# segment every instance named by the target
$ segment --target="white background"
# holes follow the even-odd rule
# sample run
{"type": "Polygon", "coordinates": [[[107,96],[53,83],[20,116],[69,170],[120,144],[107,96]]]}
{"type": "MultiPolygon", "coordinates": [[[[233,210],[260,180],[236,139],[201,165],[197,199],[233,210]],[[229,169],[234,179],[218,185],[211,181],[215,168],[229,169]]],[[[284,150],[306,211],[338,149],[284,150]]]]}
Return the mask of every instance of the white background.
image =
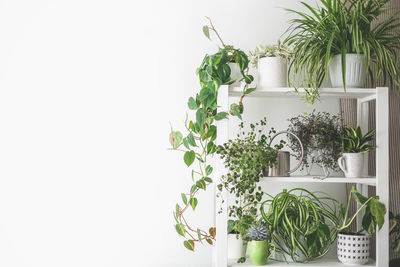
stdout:
{"type": "MultiPolygon", "coordinates": [[[[228,1],[202,0],[143,1],[125,0],[0,0],[0,267],[31,267],[157,266],[190,267],[211,265],[211,246],[198,246],[195,253],[187,251],[174,230],[172,212],[181,194],[189,189],[190,177],[180,154],[168,151],[169,121],[177,129],[182,130],[188,96],[194,95],[199,88],[195,72],[205,53],[214,53],[218,47],[202,35],[201,28],[206,22],[204,16],[210,16],[225,41],[247,51],[256,45],[274,43],[286,29],[289,16],[281,7],[300,8],[299,2],[292,0],[244,0],[228,1]]],[[[260,102],[245,102],[251,109],[244,118],[255,121],[266,115],[277,129],[286,127],[286,122],[272,115],[274,111],[286,111],[291,116],[311,109],[298,100],[287,102],[280,101],[270,105],[260,102]]],[[[213,224],[213,193],[208,191],[200,196],[197,217],[188,216],[194,224],[205,228],[213,224]]],[[[337,102],[323,107],[337,113],[337,102]]]]}

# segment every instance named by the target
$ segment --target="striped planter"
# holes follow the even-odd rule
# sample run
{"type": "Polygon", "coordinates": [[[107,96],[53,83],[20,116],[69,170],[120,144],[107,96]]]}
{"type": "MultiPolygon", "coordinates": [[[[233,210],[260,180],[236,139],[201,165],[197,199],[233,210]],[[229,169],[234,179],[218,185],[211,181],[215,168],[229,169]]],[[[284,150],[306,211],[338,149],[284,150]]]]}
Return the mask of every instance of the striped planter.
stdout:
{"type": "MultiPolygon", "coordinates": [[[[365,64],[364,55],[350,54],[346,54],[346,76],[345,74],[346,87],[351,88],[361,88],[364,86],[366,79],[366,69],[365,64]]],[[[335,55],[330,62],[328,67],[330,79],[333,87],[339,87],[339,88],[343,87],[342,68],[342,64],[341,55],[335,55]]]]}

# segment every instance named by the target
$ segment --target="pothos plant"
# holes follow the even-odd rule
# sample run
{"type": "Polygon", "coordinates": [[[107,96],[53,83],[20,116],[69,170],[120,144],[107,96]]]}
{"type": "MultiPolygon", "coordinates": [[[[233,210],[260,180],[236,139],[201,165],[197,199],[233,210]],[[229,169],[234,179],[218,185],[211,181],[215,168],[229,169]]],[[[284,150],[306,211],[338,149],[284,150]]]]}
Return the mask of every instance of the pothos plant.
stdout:
{"type": "MultiPolygon", "coordinates": [[[[263,134],[263,129],[266,125],[266,119],[264,118],[259,122],[250,124],[250,129],[247,133],[244,129],[245,125],[242,121],[239,125],[239,132],[234,140],[230,140],[222,145],[218,146],[217,151],[223,161],[228,172],[221,177],[221,183],[216,187],[221,191],[225,188],[227,192],[235,196],[235,204],[228,207],[228,216],[236,220],[231,222],[232,227],[245,241],[248,228],[257,222],[258,212],[257,206],[262,199],[263,193],[260,186],[256,186],[262,176],[262,170],[266,170],[277,162],[277,151],[283,147],[283,141],[273,147],[269,146],[272,136],[276,131],[272,127],[267,134],[263,134]]],[[[239,259],[240,263],[243,260],[239,259]]]]}
{"type": "Polygon", "coordinates": [[[213,171],[213,167],[209,162],[209,157],[214,155],[216,151],[216,146],[215,142],[217,135],[217,128],[214,121],[226,119],[229,115],[236,116],[240,118],[243,111],[243,98],[256,89],[248,87],[254,78],[248,74],[248,68],[249,60],[247,55],[242,51],[224,43],[214,26],[211,20],[208,18],[210,24],[203,27],[203,32],[206,37],[210,39],[210,32],[215,34],[221,43],[218,52],[212,55],[206,55],[197,71],[198,76],[201,89],[194,97],[190,97],[188,101],[188,108],[195,115],[193,120],[186,119],[185,125],[186,131],[185,135],[179,131],[175,131],[172,129],[169,137],[172,150],[181,151],[183,154],[183,160],[187,167],[192,167],[191,173],[191,177],[193,184],[187,192],[181,194],[181,203],[177,203],[174,214],[175,223],[175,228],[178,234],[186,239],[183,244],[189,250],[194,251],[195,247],[195,243],[205,241],[210,244],[214,243],[216,235],[216,227],[211,227],[207,230],[202,229],[191,226],[185,216],[186,212],[192,208],[193,212],[198,204],[198,195],[201,190],[206,190],[209,185],[213,182],[210,177],[213,171]],[[239,67],[242,77],[241,81],[245,82],[242,95],[238,103],[231,104],[229,111],[217,111],[217,99],[218,91],[221,85],[227,85],[235,82],[230,78],[231,70],[228,64],[230,62],[235,62],[239,67]]]}

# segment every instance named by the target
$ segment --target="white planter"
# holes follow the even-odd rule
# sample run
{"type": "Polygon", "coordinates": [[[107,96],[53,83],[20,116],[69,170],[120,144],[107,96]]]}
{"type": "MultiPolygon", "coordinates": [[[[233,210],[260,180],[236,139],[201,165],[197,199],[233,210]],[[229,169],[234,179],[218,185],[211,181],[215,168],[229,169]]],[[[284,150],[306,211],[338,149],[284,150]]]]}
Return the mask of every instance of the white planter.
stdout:
{"type": "Polygon", "coordinates": [[[343,264],[350,265],[363,265],[369,261],[369,249],[370,237],[366,235],[352,235],[342,234],[338,233],[338,243],[337,250],[338,258],[343,264]]]}
{"type": "Polygon", "coordinates": [[[270,88],[287,87],[287,61],[279,57],[262,57],[264,58],[259,58],[258,63],[258,87],[263,88],[270,88]]]}
{"type": "Polygon", "coordinates": [[[230,86],[237,87],[242,86],[240,81],[243,77],[240,71],[240,70],[239,66],[235,63],[228,63],[229,66],[231,70],[231,76],[230,74],[231,80],[235,80],[235,82],[230,86]]]}
{"type": "MultiPolygon", "coordinates": [[[[352,88],[359,87],[363,87],[365,83],[366,77],[366,71],[365,64],[364,55],[350,54],[346,54],[346,87],[352,88]]],[[[332,87],[343,87],[342,68],[341,59],[341,55],[335,55],[330,62],[328,66],[329,74],[331,81],[332,87]]]]}
{"type": "Polygon", "coordinates": [[[234,234],[228,234],[228,248],[227,255],[229,259],[237,260],[238,259],[246,256],[246,246],[243,241],[240,235],[234,234]]]}
{"type": "Polygon", "coordinates": [[[361,177],[363,176],[364,164],[364,154],[362,153],[343,153],[343,156],[338,159],[338,164],[340,168],[344,173],[346,178],[354,178],[361,177]]]}

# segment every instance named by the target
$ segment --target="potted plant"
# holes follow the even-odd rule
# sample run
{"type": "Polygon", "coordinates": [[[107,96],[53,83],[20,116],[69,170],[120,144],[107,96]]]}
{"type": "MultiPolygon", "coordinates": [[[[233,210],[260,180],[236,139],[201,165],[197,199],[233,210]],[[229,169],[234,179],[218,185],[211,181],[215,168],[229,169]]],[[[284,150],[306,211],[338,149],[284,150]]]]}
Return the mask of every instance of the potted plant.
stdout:
{"type": "Polygon", "coordinates": [[[361,265],[367,263],[369,260],[369,254],[370,248],[369,244],[371,235],[376,232],[376,228],[381,229],[384,223],[384,217],[386,213],[386,208],[384,204],[379,201],[379,197],[375,196],[367,198],[356,191],[357,190],[353,186],[349,193],[346,211],[341,204],[341,216],[342,224],[338,229],[339,233],[337,250],[338,258],[343,264],[354,265],[361,265]],[[365,209],[365,212],[362,221],[362,228],[357,232],[350,232],[348,229],[355,219],[358,214],[365,209]],[[352,196],[360,205],[354,215],[350,216],[349,213],[349,209],[352,196]]]}
{"type": "MultiPolygon", "coordinates": [[[[228,247],[238,247],[239,234],[241,239],[245,240],[248,228],[257,222],[258,212],[257,206],[262,199],[263,192],[257,184],[263,176],[262,173],[263,169],[267,169],[276,163],[277,159],[277,150],[283,146],[281,142],[273,148],[268,145],[272,135],[276,132],[273,128],[269,130],[268,134],[263,134],[263,130],[267,123],[265,118],[259,122],[250,124],[248,133],[244,128],[246,123],[241,122],[239,125],[239,132],[234,140],[230,140],[224,144],[217,147],[217,153],[223,161],[228,172],[221,177],[221,183],[217,186],[220,191],[224,188],[235,198],[234,203],[228,206],[228,214],[231,219],[234,219],[229,230],[235,230],[235,237],[229,237],[228,247]]],[[[238,253],[231,258],[239,258],[239,262],[243,260],[238,253]]]]}
{"type": "MultiPolygon", "coordinates": [[[[399,252],[400,250],[400,214],[395,215],[391,212],[389,212],[389,217],[390,219],[393,223],[391,227],[390,228],[390,235],[392,235],[393,241],[392,239],[391,247],[394,252],[399,252]]],[[[396,258],[398,259],[392,259],[389,264],[390,267],[396,267],[400,266],[400,258],[396,258]]]]}
{"type": "Polygon", "coordinates": [[[203,32],[207,38],[210,38],[210,32],[212,32],[217,36],[221,43],[221,48],[215,53],[211,55],[206,55],[197,70],[197,74],[199,79],[200,91],[188,100],[187,107],[191,110],[193,119],[187,119],[184,124],[185,132],[171,129],[169,139],[171,146],[171,150],[178,151],[183,153],[182,159],[186,167],[191,167],[191,179],[193,182],[188,190],[180,195],[181,201],[175,205],[174,215],[175,229],[178,235],[184,238],[183,245],[186,248],[194,252],[196,243],[206,243],[213,245],[216,239],[216,228],[212,226],[207,229],[201,229],[192,225],[186,216],[188,212],[195,210],[199,202],[198,197],[199,193],[213,183],[211,177],[213,172],[213,168],[208,159],[215,154],[217,145],[215,143],[217,132],[216,121],[225,119],[230,115],[240,118],[243,111],[243,101],[244,97],[256,89],[254,88],[248,88],[253,79],[252,75],[248,75],[248,68],[249,60],[247,55],[242,51],[224,43],[209,18],[209,25],[203,26],[203,32]],[[232,103],[229,110],[219,112],[217,102],[218,90],[223,85],[232,84],[231,71],[228,64],[232,58],[239,67],[242,79],[245,83],[242,95],[238,103],[232,103]]]}
{"type": "Polygon", "coordinates": [[[228,252],[227,250],[228,259],[233,259],[239,261],[246,256],[246,250],[247,246],[246,242],[242,237],[243,228],[248,228],[247,226],[243,227],[242,225],[241,227],[241,222],[238,220],[228,220],[228,252]]]}
{"type": "Polygon", "coordinates": [[[312,88],[307,91],[308,101],[313,102],[319,95],[319,89],[328,71],[333,87],[363,87],[367,70],[372,80],[374,75],[379,76],[383,73],[384,83],[389,78],[390,84],[400,84],[400,65],[397,60],[396,49],[400,48],[399,23],[399,18],[397,13],[383,20],[377,21],[386,10],[386,5],[390,0],[320,0],[321,6],[312,7],[306,3],[302,3],[310,13],[286,9],[299,17],[291,20],[291,24],[288,30],[289,34],[284,43],[294,46],[293,58],[289,68],[297,73],[307,69],[306,87],[312,88]],[[377,69],[376,73],[372,73],[371,63],[376,63],[377,69]]]}
{"type": "Polygon", "coordinates": [[[338,160],[338,164],[340,168],[348,178],[361,177],[363,176],[364,154],[374,149],[376,147],[367,143],[374,139],[375,130],[374,129],[363,135],[360,126],[355,129],[352,127],[345,128],[341,137],[342,144],[343,154],[338,160]]]}
{"type": "Polygon", "coordinates": [[[258,266],[266,264],[271,254],[272,247],[270,241],[270,237],[268,228],[260,222],[260,223],[254,225],[249,228],[246,236],[249,240],[248,244],[249,254],[249,258],[252,265],[256,265],[258,266]]]}
{"type": "Polygon", "coordinates": [[[296,188],[289,190],[284,190],[275,196],[271,196],[261,204],[260,211],[263,219],[270,232],[273,244],[276,246],[276,259],[281,260],[297,262],[305,262],[314,260],[324,256],[328,252],[331,245],[335,241],[337,234],[337,228],[339,224],[339,213],[337,210],[338,202],[327,195],[320,193],[314,193],[302,188],[296,188]]]}
{"type": "MultiPolygon", "coordinates": [[[[306,115],[301,115],[289,119],[290,124],[287,131],[291,132],[298,136],[302,143],[303,144],[304,154],[302,170],[306,169],[306,175],[310,175],[313,164],[317,164],[322,167],[326,178],[330,175],[330,172],[338,170],[337,160],[340,156],[341,150],[340,138],[342,130],[340,117],[336,115],[332,115],[326,112],[316,112],[314,109],[313,112],[306,115]]],[[[295,154],[297,160],[301,159],[301,147],[296,139],[292,135],[288,135],[288,145],[295,154]]]]}
{"type": "Polygon", "coordinates": [[[252,63],[254,67],[258,69],[257,82],[257,86],[263,88],[268,88],[287,87],[287,62],[290,57],[292,52],[291,48],[278,42],[278,45],[269,45],[265,46],[263,45],[257,46],[254,50],[249,52],[250,58],[252,63]]]}

